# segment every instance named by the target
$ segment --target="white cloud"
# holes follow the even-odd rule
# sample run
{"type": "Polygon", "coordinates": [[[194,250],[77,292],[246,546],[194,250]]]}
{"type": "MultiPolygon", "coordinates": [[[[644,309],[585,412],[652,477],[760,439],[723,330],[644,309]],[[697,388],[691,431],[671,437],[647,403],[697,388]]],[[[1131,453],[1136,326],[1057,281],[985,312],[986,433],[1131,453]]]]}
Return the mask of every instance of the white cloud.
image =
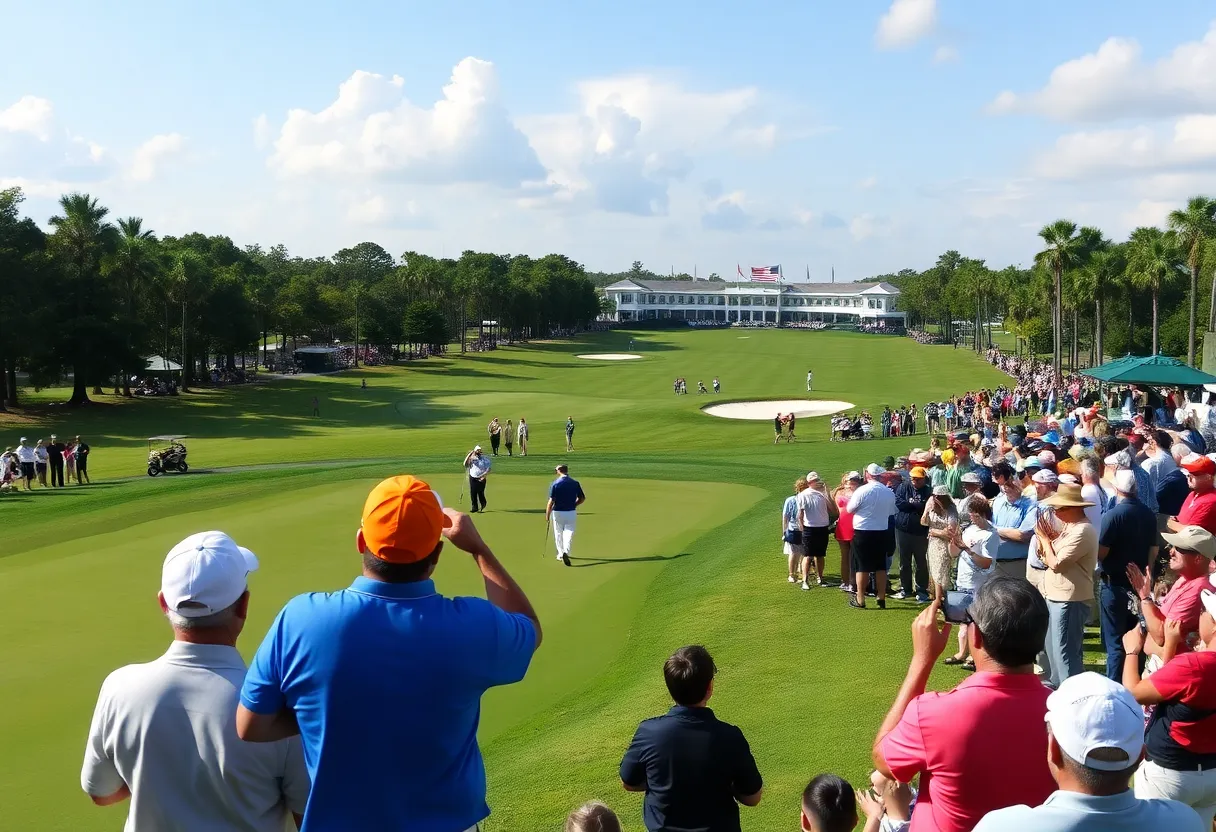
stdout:
{"type": "Polygon", "coordinates": [[[934,31],[937,18],[936,0],[894,0],[886,13],[880,19],[875,37],[878,47],[882,49],[895,49],[911,46],[934,31]]]}
{"type": "Polygon", "coordinates": [[[869,213],[864,213],[854,217],[849,224],[849,230],[855,241],[859,242],[877,236],[885,236],[890,231],[890,224],[888,219],[884,217],[877,217],[869,213]]]}
{"type": "Polygon", "coordinates": [[[958,61],[960,57],[958,50],[954,47],[949,45],[941,45],[935,51],[932,60],[933,64],[941,64],[954,63],[958,61]]]}
{"type": "Polygon", "coordinates": [[[1122,215],[1121,219],[1126,226],[1130,228],[1145,226],[1154,226],[1163,227],[1168,214],[1176,208],[1180,207],[1177,203],[1145,199],[1139,202],[1135,207],[1122,215]]]}
{"type": "Polygon", "coordinates": [[[458,62],[440,100],[430,107],[419,107],[403,97],[404,79],[357,71],[340,86],[336,100],[326,108],[315,113],[302,109],[291,109],[279,132],[268,164],[283,176],[335,175],[339,177],[390,178],[429,183],[482,182],[513,188],[529,180],[544,179],[545,173],[524,135],[514,125],[501,101],[496,73],[491,63],[470,57],[458,62]]]}
{"type": "Polygon", "coordinates": [[[178,133],[158,134],[145,142],[135,151],[129,173],[131,179],[137,181],[150,181],[162,170],[166,161],[181,154],[185,147],[185,137],[178,133]]]}
{"type": "Polygon", "coordinates": [[[1043,153],[1034,161],[1033,168],[1038,175],[1053,179],[1079,179],[1116,175],[1140,175],[1161,171],[1213,167],[1216,163],[1216,115],[1191,115],[1177,120],[1171,130],[1161,130],[1146,126],[1119,129],[1073,132],[1060,137],[1051,149],[1043,153]]]}
{"type": "Polygon", "coordinates": [[[878,176],[872,175],[865,178],[858,183],[858,188],[865,190],[874,188],[878,182],[878,176]]]}
{"type": "Polygon", "coordinates": [[[1166,117],[1216,110],[1216,25],[1215,21],[1201,40],[1180,44],[1168,55],[1153,63],[1145,62],[1139,42],[1132,38],[1113,37],[1105,41],[1097,51],[1063,63],[1053,70],[1046,85],[1036,92],[1017,94],[1011,91],[1002,92],[989,106],[990,113],[1033,113],[1064,121],[1098,121],[1129,117],[1166,117]]]}
{"type": "Polygon", "coordinates": [[[43,142],[51,140],[54,123],[54,114],[53,105],[49,100],[31,95],[26,95],[4,110],[0,110],[0,129],[12,133],[26,133],[43,142]]]}
{"type": "Polygon", "coordinates": [[[702,213],[701,222],[703,228],[712,231],[741,231],[753,226],[755,222],[745,208],[746,197],[742,191],[738,191],[723,195],[711,201],[707,209],[702,213]]]}

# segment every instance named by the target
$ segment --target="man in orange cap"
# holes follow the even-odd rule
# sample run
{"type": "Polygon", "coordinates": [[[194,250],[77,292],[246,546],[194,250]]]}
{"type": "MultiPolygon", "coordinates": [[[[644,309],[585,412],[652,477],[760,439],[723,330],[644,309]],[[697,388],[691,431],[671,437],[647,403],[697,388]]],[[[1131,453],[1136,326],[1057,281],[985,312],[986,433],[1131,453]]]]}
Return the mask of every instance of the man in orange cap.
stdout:
{"type": "Polygon", "coordinates": [[[265,742],[300,734],[313,787],[305,814],[306,829],[349,829],[355,818],[360,829],[473,830],[488,816],[485,768],[477,742],[481,697],[488,688],[521,681],[541,640],[541,628],[531,604],[485,543],[468,516],[446,508],[428,484],[408,475],[382,481],[368,496],[355,542],[363,560],[362,573],[347,590],[298,595],[282,609],[254,658],[244,682],[237,714],[237,732],[244,741],[265,742]],[[432,580],[445,540],[472,556],[484,579],[487,598],[441,596],[432,580]]]}

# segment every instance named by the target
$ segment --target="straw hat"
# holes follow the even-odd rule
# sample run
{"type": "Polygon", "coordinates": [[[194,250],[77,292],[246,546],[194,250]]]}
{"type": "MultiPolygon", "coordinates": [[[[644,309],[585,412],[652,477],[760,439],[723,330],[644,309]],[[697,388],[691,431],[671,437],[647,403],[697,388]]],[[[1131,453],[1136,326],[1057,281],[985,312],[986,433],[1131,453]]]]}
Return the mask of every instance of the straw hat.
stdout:
{"type": "Polygon", "coordinates": [[[1041,501],[1040,504],[1058,508],[1063,507],[1070,507],[1083,508],[1092,507],[1094,503],[1084,500],[1082,494],[1081,486],[1074,484],[1061,484],[1055,494],[1041,501]]]}

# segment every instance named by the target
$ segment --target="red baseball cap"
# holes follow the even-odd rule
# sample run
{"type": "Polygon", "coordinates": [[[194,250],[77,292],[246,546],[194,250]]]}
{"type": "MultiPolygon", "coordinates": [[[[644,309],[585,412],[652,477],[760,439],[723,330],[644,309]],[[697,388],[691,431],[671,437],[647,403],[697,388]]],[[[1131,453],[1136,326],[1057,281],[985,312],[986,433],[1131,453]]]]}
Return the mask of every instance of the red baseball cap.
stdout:
{"type": "Polygon", "coordinates": [[[406,564],[422,561],[434,551],[440,540],[444,529],[452,527],[451,520],[444,511],[440,498],[427,483],[412,476],[405,475],[387,479],[378,484],[370,493],[363,509],[361,530],[367,551],[378,559],[388,562],[406,564]]]}
{"type": "Polygon", "coordinates": [[[1199,456],[1190,460],[1185,460],[1180,464],[1184,469],[1193,474],[1202,475],[1216,475],[1216,462],[1206,456],[1199,456]]]}

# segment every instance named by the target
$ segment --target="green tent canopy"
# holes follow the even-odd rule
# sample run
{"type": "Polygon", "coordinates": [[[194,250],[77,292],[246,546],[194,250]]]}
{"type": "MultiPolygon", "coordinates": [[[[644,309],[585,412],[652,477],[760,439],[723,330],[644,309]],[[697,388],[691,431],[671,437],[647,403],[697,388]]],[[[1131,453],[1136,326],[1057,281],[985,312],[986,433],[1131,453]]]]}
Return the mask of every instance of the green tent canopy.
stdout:
{"type": "Polygon", "coordinates": [[[1106,384],[1135,384],[1165,387],[1193,387],[1216,383],[1216,377],[1195,369],[1176,359],[1160,355],[1135,357],[1128,355],[1097,367],[1081,371],[1082,375],[1088,376],[1106,384]]]}

